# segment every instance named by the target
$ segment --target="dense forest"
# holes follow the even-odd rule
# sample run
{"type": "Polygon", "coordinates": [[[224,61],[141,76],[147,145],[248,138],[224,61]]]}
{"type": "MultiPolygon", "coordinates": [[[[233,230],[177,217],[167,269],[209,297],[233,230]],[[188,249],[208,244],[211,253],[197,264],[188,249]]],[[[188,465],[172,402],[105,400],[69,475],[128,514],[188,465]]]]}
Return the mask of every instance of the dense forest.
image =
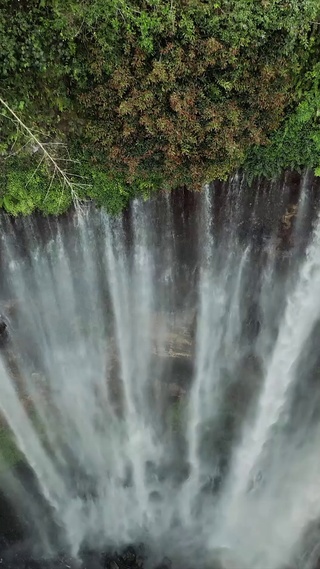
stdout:
{"type": "Polygon", "coordinates": [[[320,51],[320,0],[0,0],[0,134],[0,205],[12,215],[27,214],[37,209],[50,215],[64,211],[73,203],[93,199],[113,213],[121,210],[132,196],[184,186],[195,189],[214,179],[224,179],[241,167],[250,179],[259,176],[275,177],[285,168],[301,169],[309,166],[320,174],[320,51]]]}

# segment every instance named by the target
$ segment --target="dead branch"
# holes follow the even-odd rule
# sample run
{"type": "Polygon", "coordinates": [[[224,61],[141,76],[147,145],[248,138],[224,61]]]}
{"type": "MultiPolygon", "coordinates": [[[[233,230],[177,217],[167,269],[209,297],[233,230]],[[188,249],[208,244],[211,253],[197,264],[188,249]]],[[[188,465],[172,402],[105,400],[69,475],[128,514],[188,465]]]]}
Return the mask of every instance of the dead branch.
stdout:
{"type": "MultiPolygon", "coordinates": [[[[50,143],[42,142],[39,139],[8,104],[4,99],[0,97],[0,102],[7,111],[12,115],[13,119],[9,119],[14,121],[18,127],[28,134],[29,138],[27,143],[22,147],[24,148],[32,140],[43,153],[43,157],[40,163],[40,166],[44,158],[53,166],[53,174],[51,178],[48,190],[46,196],[46,200],[56,174],[61,177],[62,183],[62,188],[67,187],[70,191],[75,208],[77,209],[81,208],[81,201],[77,193],[77,188],[90,186],[87,184],[81,184],[71,179],[71,178],[81,178],[81,176],[65,171],[60,167],[57,160],[50,151],[50,146],[64,146],[63,142],[54,142],[50,143]]],[[[68,161],[73,162],[69,158],[68,161]]],[[[36,170],[40,167],[38,166],[36,170]]]]}

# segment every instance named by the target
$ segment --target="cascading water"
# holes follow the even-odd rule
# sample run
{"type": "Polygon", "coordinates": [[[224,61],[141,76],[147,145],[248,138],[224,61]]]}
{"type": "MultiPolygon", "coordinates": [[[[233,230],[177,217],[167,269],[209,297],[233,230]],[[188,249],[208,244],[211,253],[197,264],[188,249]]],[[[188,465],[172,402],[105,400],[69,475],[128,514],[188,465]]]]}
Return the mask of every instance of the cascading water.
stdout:
{"type": "Polygon", "coordinates": [[[320,516],[320,456],[317,450],[320,435],[319,358],[317,348],[320,314],[320,223],[314,217],[311,175],[307,173],[292,198],[285,181],[283,189],[278,185],[250,190],[240,176],[217,188],[208,187],[200,194],[185,193],[159,197],[146,203],[135,201],[127,215],[114,219],[92,208],[62,220],[12,220],[2,215],[1,288],[9,338],[0,355],[0,405],[3,427],[10,430],[34,477],[47,513],[41,520],[22,477],[2,473],[0,480],[18,510],[23,503],[37,531],[37,546],[42,555],[52,556],[61,547],[76,558],[85,548],[103,550],[143,541],[156,557],[167,554],[177,566],[255,569],[281,569],[285,566],[312,569],[318,556],[316,524],[320,516]],[[51,518],[58,530],[53,540],[51,518]]]}

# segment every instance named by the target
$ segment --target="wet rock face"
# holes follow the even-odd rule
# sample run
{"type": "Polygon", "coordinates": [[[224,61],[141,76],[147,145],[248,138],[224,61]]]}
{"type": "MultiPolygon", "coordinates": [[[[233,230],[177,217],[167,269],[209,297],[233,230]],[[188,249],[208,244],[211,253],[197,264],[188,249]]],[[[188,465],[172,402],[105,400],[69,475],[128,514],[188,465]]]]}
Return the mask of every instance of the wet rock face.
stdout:
{"type": "Polygon", "coordinates": [[[144,547],[141,543],[138,547],[128,546],[124,551],[119,554],[115,554],[111,556],[107,554],[104,560],[104,565],[105,569],[139,569],[143,568],[144,563],[146,556],[144,547]]]}
{"type": "MultiPolygon", "coordinates": [[[[94,552],[87,552],[82,555],[82,569],[143,569],[143,567],[148,567],[148,569],[172,569],[172,561],[165,556],[160,563],[153,563],[149,556],[143,543],[138,544],[140,545],[130,545],[118,552],[114,552],[98,554],[94,552]]],[[[72,561],[69,561],[65,566],[73,569],[72,561]]]]}
{"type": "MultiPolygon", "coordinates": [[[[152,562],[147,553],[144,544],[140,543],[141,544],[128,546],[119,553],[117,552],[104,554],[101,556],[100,565],[105,569],[143,569],[143,567],[148,567],[148,569],[172,569],[172,563],[170,559],[164,556],[161,562],[155,563],[152,562]]],[[[83,565],[90,569],[89,564],[84,561],[83,565]]]]}
{"type": "Polygon", "coordinates": [[[8,343],[9,339],[8,326],[6,318],[2,315],[0,313],[0,349],[6,347],[8,343]]]}
{"type": "MultiPolygon", "coordinates": [[[[162,559],[158,557],[156,562],[147,552],[144,544],[134,545],[127,546],[119,552],[99,552],[92,550],[83,551],[81,555],[76,559],[68,555],[62,553],[53,558],[48,559],[40,558],[34,559],[28,553],[28,544],[23,542],[22,546],[12,546],[7,554],[0,549],[0,565],[1,569],[191,569],[195,569],[193,565],[187,564],[181,560],[178,565],[165,555],[162,559]]],[[[228,552],[226,554],[222,551],[217,553],[206,567],[209,569],[240,569],[236,560],[229,557],[228,552]]],[[[197,568],[203,567],[202,562],[197,568]]]]}
{"type": "Polygon", "coordinates": [[[24,569],[104,569],[173,569],[172,561],[167,557],[164,556],[161,561],[154,562],[148,553],[144,543],[139,544],[129,545],[118,551],[99,552],[92,550],[88,550],[82,551],[79,558],[75,559],[63,554],[49,561],[43,560],[23,559],[22,556],[15,556],[16,564],[11,565],[7,565],[3,558],[2,569],[7,569],[10,566],[11,569],[19,568],[24,569]]]}
{"type": "Polygon", "coordinates": [[[149,569],[172,569],[172,561],[165,556],[160,563],[153,563],[146,553],[145,544],[131,545],[118,552],[103,553],[94,551],[84,551],[79,559],[75,559],[67,555],[62,554],[50,559],[34,559],[28,554],[24,545],[14,547],[5,552],[0,552],[0,565],[2,569],[142,569],[146,567],[149,569]]]}

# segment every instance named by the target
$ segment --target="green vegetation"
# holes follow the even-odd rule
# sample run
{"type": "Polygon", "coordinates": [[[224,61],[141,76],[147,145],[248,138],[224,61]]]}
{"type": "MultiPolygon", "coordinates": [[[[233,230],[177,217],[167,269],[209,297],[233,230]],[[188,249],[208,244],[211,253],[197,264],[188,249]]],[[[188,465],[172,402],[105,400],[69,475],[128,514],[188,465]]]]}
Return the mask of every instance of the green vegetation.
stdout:
{"type": "MultiPolygon", "coordinates": [[[[0,206],[13,215],[27,215],[36,209],[46,215],[64,213],[72,204],[72,195],[69,188],[65,185],[59,176],[48,170],[48,164],[37,165],[41,159],[37,158],[35,162],[28,157],[16,156],[5,161],[0,174],[0,206]]],[[[73,167],[78,177],[87,183],[74,187],[77,194],[77,199],[84,200],[93,199],[100,206],[106,207],[110,213],[116,214],[124,208],[132,197],[139,195],[147,197],[152,189],[158,187],[155,182],[151,179],[146,183],[136,178],[130,185],[125,179],[123,175],[115,172],[111,175],[108,171],[93,165],[89,165],[83,161],[81,165],[75,163],[73,167]]]]}
{"type": "Polygon", "coordinates": [[[262,175],[270,178],[277,175],[286,168],[301,170],[307,167],[314,169],[316,175],[320,177],[320,93],[319,89],[320,73],[320,62],[317,62],[311,71],[306,74],[305,79],[307,85],[299,98],[299,102],[295,109],[289,113],[281,127],[271,135],[269,144],[265,146],[256,146],[249,149],[244,167],[250,178],[262,175]]]}
{"type": "Polygon", "coordinates": [[[286,167],[320,169],[319,92],[320,5],[318,0],[107,0],[1,0],[0,23],[0,97],[4,102],[0,119],[0,204],[13,215],[30,213],[36,209],[48,214],[64,212],[74,200],[93,199],[113,212],[121,210],[133,195],[145,195],[162,188],[168,189],[185,185],[195,189],[215,178],[225,178],[238,167],[243,167],[250,177],[261,175],[273,176],[286,167]]]}
{"type": "Polygon", "coordinates": [[[180,432],[184,422],[186,409],[186,402],[182,399],[178,399],[169,403],[167,410],[167,422],[168,426],[172,432],[180,432]]]}
{"type": "Polygon", "coordinates": [[[0,457],[0,471],[8,468],[12,468],[19,462],[23,460],[23,455],[15,443],[14,438],[9,429],[4,426],[0,426],[0,450],[1,448],[0,457]]]}
{"type": "MultiPolygon", "coordinates": [[[[0,435],[0,472],[7,469],[14,468],[17,464],[26,460],[24,454],[19,448],[15,439],[15,437],[9,426],[4,422],[1,416],[0,435]]],[[[31,408],[28,412],[28,417],[39,438],[39,441],[48,452],[50,452],[50,448],[48,444],[46,433],[46,429],[41,419],[36,410],[31,408]]]]}

